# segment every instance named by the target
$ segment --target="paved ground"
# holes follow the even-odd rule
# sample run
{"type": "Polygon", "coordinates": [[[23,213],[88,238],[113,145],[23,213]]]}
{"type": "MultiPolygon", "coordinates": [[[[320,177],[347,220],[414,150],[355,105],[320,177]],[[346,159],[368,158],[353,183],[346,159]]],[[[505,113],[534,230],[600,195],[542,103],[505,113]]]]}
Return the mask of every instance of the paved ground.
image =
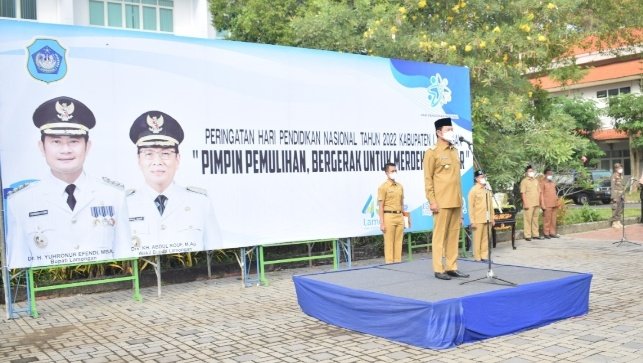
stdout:
{"type": "MultiPolygon", "coordinates": [[[[621,239],[614,230],[565,236],[559,239],[527,242],[519,239],[515,252],[508,243],[501,243],[494,253],[496,262],[593,273],[589,315],[558,322],[541,328],[441,351],[413,347],[327,325],[301,313],[296,302],[291,275],[309,270],[287,270],[271,273],[269,287],[243,288],[236,277],[165,286],[161,299],[155,296],[155,288],[143,289],[144,303],[131,301],[129,291],[77,296],[38,301],[40,319],[25,317],[0,323],[0,362],[176,362],[474,362],[643,362],[643,246],[627,244],[618,246],[611,243],[621,239]]],[[[643,226],[628,226],[626,233],[630,240],[643,239],[643,226]]],[[[377,263],[381,260],[370,260],[359,264],[377,263]]]]}

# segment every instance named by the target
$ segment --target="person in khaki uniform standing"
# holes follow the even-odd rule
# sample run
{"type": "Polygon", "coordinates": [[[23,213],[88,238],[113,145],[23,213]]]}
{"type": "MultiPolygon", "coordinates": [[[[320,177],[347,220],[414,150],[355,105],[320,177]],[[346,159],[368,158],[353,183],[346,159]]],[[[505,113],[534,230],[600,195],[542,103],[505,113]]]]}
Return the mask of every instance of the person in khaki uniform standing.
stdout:
{"type": "Polygon", "coordinates": [[[540,186],[541,200],[540,205],[543,210],[543,232],[545,239],[561,237],[556,233],[557,225],[557,214],[558,206],[557,187],[556,182],[553,181],[553,171],[549,168],[545,168],[544,173],[545,177],[540,182],[540,186]]]}
{"type": "Polygon", "coordinates": [[[622,198],[625,188],[623,182],[623,166],[619,163],[615,163],[613,167],[613,173],[611,177],[611,196],[612,216],[611,220],[613,228],[623,228],[621,221],[624,205],[622,198]]]}
{"type": "Polygon", "coordinates": [[[378,189],[378,198],[379,210],[380,228],[384,236],[384,249],[385,263],[394,263],[401,262],[401,258],[404,227],[404,193],[402,185],[396,181],[397,177],[397,170],[395,164],[391,163],[387,163],[383,169],[387,175],[387,179],[378,189]]]}
{"type": "Polygon", "coordinates": [[[520,182],[520,190],[523,204],[524,232],[525,240],[531,241],[532,237],[536,239],[545,239],[539,236],[538,211],[540,204],[540,189],[538,180],[535,177],[535,173],[531,165],[528,165],[525,170],[526,177],[520,182]]]}
{"type": "Polygon", "coordinates": [[[457,149],[453,145],[455,141],[455,136],[450,118],[443,118],[435,121],[436,134],[438,138],[437,144],[427,150],[424,155],[423,164],[426,197],[433,213],[434,223],[432,242],[432,255],[434,274],[437,279],[449,280],[453,277],[468,277],[470,276],[457,270],[458,242],[461,224],[462,193],[461,189],[460,160],[457,149]],[[446,262],[446,266],[441,262],[444,255],[446,262]]]}
{"type": "Polygon", "coordinates": [[[489,250],[489,223],[493,227],[494,220],[493,197],[490,192],[486,187],[486,176],[483,170],[478,170],[474,173],[475,183],[468,196],[470,220],[473,233],[473,246],[474,260],[479,261],[487,261],[489,250]]]}

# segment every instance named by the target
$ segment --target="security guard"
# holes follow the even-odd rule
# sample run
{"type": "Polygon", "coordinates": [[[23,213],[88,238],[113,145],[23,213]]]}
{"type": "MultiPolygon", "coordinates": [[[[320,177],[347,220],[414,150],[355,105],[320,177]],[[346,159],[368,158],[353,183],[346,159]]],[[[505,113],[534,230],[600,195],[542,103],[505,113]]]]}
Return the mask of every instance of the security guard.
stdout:
{"type": "Polygon", "coordinates": [[[623,228],[621,221],[624,205],[623,196],[625,188],[623,181],[623,166],[619,163],[615,163],[613,167],[613,173],[611,177],[611,196],[612,216],[611,220],[613,228],[623,228]]]}
{"type": "Polygon", "coordinates": [[[449,280],[453,277],[468,277],[470,276],[457,270],[458,242],[461,224],[462,196],[460,174],[460,160],[458,152],[454,146],[455,136],[450,118],[441,118],[434,123],[438,139],[436,144],[425,152],[423,163],[426,197],[429,203],[434,219],[434,226],[432,242],[432,255],[434,274],[437,279],[449,280]],[[446,261],[446,269],[441,260],[444,254],[446,261]]]}
{"type": "MultiPolygon", "coordinates": [[[[383,169],[387,175],[387,179],[378,189],[379,216],[380,222],[380,228],[384,235],[384,249],[385,263],[392,263],[401,262],[401,258],[404,229],[404,191],[402,186],[397,180],[397,170],[394,163],[387,163],[383,169]]],[[[410,215],[409,217],[409,227],[410,225],[410,215]]]]}
{"type": "Polygon", "coordinates": [[[474,259],[477,261],[486,261],[489,251],[489,227],[494,225],[494,211],[492,202],[493,198],[490,191],[486,188],[487,181],[485,173],[481,169],[474,172],[475,183],[468,196],[470,218],[471,226],[473,230],[473,243],[474,259]]]}
{"type": "Polygon", "coordinates": [[[537,239],[545,239],[539,236],[539,227],[538,220],[539,216],[538,211],[540,207],[540,189],[539,182],[535,177],[535,173],[531,165],[528,165],[525,169],[525,176],[520,184],[520,190],[522,198],[523,206],[524,232],[525,241],[531,241],[532,238],[537,239]]]}
{"type": "Polygon", "coordinates": [[[145,185],[128,191],[127,201],[130,213],[130,224],[132,232],[131,248],[140,256],[145,256],[171,253],[192,252],[222,248],[219,230],[212,205],[205,190],[197,187],[183,187],[174,183],[174,177],[180,163],[179,144],[183,141],[184,133],[180,125],[172,116],[160,111],[149,111],[140,115],[131,126],[129,137],[138,148],[138,163],[145,180],[145,185]]]}
{"type": "Polygon", "coordinates": [[[124,189],[122,185],[107,178],[95,179],[85,174],[83,167],[86,156],[91,146],[87,132],[97,123],[92,111],[81,102],[69,97],[57,97],[41,104],[33,114],[33,123],[41,132],[39,148],[52,172],[43,179],[13,191],[8,198],[8,235],[7,239],[8,263],[12,268],[86,262],[127,257],[127,245],[130,238],[124,189]]]}

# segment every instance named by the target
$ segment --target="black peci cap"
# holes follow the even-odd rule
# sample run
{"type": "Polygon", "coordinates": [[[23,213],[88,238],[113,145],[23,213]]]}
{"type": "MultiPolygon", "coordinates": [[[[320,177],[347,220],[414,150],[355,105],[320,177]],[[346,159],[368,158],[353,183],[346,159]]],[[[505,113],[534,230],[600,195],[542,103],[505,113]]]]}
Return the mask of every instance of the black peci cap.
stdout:
{"type": "Polygon", "coordinates": [[[139,147],[173,147],[177,146],[183,141],[184,133],[180,125],[172,116],[160,111],[148,111],[139,116],[134,122],[131,127],[129,136],[133,143],[139,147]]]}
{"type": "Polygon", "coordinates": [[[43,103],[35,110],[32,118],[35,126],[38,127],[43,135],[87,135],[90,129],[94,127],[96,122],[93,112],[83,103],[70,97],[60,96],[49,100],[43,103]]]}
{"type": "Polygon", "coordinates": [[[451,118],[440,118],[434,122],[435,128],[437,130],[442,127],[445,126],[452,126],[452,122],[451,118]]]}

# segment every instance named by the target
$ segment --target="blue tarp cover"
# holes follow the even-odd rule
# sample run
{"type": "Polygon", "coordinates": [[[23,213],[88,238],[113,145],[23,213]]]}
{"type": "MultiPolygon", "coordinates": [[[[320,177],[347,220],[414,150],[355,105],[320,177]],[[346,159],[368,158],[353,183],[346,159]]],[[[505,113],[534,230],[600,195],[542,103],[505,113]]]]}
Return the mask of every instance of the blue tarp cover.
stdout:
{"type": "Polygon", "coordinates": [[[301,276],[293,276],[299,305],[305,313],[333,325],[425,348],[442,349],[452,347],[460,344],[511,333],[545,325],[555,321],[588,313],[591,275],[579,273],[558,279],[526,284],[478,294],[433,302],[417,300],[346,287],[301,276]]]}

